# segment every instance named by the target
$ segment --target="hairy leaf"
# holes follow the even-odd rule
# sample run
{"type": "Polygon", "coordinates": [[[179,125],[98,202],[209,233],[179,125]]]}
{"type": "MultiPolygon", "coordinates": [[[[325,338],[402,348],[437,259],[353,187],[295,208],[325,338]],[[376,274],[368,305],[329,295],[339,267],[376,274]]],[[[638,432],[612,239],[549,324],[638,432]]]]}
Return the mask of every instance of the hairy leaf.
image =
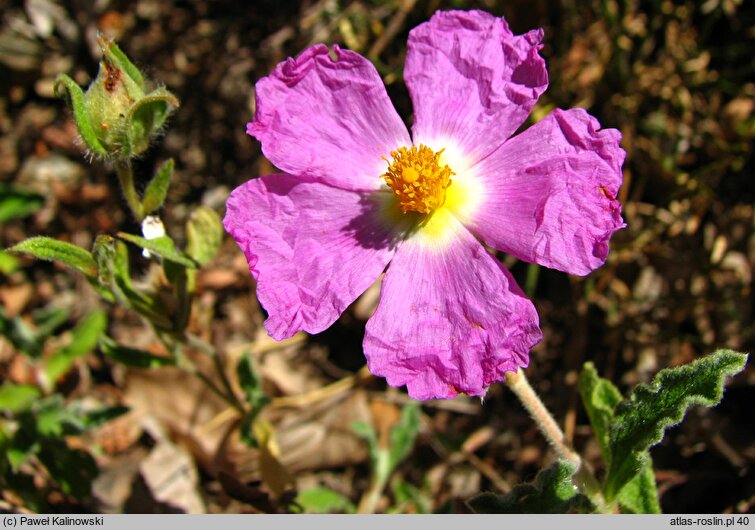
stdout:
{"type": "Polygon", "coordinates": [[[186,250],[189,255],[200,264],[204,265],[214,258],[221,246],[224,232],[220,218],[216,212],[210,208],[202,206],[193,212],[187,224],[187,246],[186,250]]]}
{"type": "Polygon", "coordinates": [[[63,74],[56,78],[54,85],[54,91],[57,96],[65,96],[72,113],[78,131],[82,139],[89,150],[96,155],[107,156],[108,152],[99,140],[93,127],[91,124],[85,101],[84,93],[77,83],[67,75],[63,74]]]}
{"type": "Polygon", "coordinates": [[[657,514],[662,513],[659,503],[653,466],[648,457],[648,461],[642,468],[639,473],[622,488],[617,497],[623,513],[652,514],[657,514]]]}
{"type": "Polygon", "coordinates": [[[25,253],[40,259],[59,262],[69,266],[82,272],[91,280],[96,280],[97,268],[96,264],[90,252],[84,249],[69,243],[42,236],[38,236],[27,239],[7,250],[18,253],[25,253]]]}
{"type": "Polygon", "coordinates": [[[616,408],[615,421],[610,432],[611,461],[604,489],[608,501],[614,500],[623,487],[648,464],[647,449],[662,440],[665,429],[680,422],[691,405],[716,405],[722,398],[725,378],[742,371],[748,356],[728,350],[719,350],[714,353],[687,365],[661,370],[651,384],[637,386],[629,399],[623,402],[616,408]]]}
{"type": "Polygon", "coordinates": [[[175,164],[173,159],[169,159],[163,163],[157,171],[154,177],[148,185],[144,193],[143,204],[143,214],[150,215],[161,207],[167,195],[171,177],[173,173],[175,164]]]}
{"type": "Polygon", "coordinates": [[[394,469],[403,459],[407,457],[414,447],[415,439],[420,427],[420,416],[421,410],[418,402],[414,401],[409,403],[403,408],[400,420],[392,429],[390,435],[391,444],[389,464],[391,469],[394,469]]]}
{"type": "Polygon", "coordinates": [[[173,240],[167,236],[163,236],[153,239],[146,239],[142,237],[130,234],[119,232],[118,237],[160,256],[165,259],[188,268],[193,269],[197,268],[196,262],[179,250],[176,249],[173,240]]]}
{"type": "Polygon", "coordinates": [[[321,514],[334,513],[354,513],[355,507],[351,501],[343,495],[329,488],[320,486],[301,491],[296,498],[296,503],[303,508],[305,513],[317,513],[321,514]]]}
{"type": "Polygon", "coordinates": [[[593,503],[584,495],[578,492],[571,479],[577,470],[577,466],[573,463],[563,460],[559,460],[538,474],[533,484],[522,484],[515,486],[511,492],[505,495],[498,495],[491,493],[483,493],[468,502],[469,506],[477,513],[491,514],[521,514],[525,513],[544,514],[569,513],[589,513],[595,510],[593,503]]]}

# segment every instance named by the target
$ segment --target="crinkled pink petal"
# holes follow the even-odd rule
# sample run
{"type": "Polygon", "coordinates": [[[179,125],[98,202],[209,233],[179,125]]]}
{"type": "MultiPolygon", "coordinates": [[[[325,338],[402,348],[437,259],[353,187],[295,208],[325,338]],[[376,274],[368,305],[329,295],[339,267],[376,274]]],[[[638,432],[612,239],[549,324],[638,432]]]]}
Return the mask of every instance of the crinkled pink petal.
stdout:
{"type": "Polygon", "coordinates": [[[522,259],[572,274],[585,275],[603,264],[607,256],[611,234],[625,226],[621,216],[621,206],[616,197],[622,181],[621,167],[626,153],[620,146],[621,135],[617,129],[600,129],[599,122],[582,109],[561,110],[557,109],[529,129],[506,142],[501,148],[473,168],[482,181],[484,191],[482,203],[465,224],[489,245],[522,259]]]}
{"type": "Polygon", "coordinates": [[[390,157],[390,152],[401,146],[410,145],[408,132],[389,99],[382,81],[371,62],[354,52],[333,47],[338,60],[331,59],[326,45],[316,45],[307,49],[295,59],[291,58],[279,64],[271,75],[261,79],[256,85],[256,119],[247,125],[247,132],[261,142],[263,152],[270,161],[285,172],[317,180],[343,189],[372,190],[379,188],[382,182],[379,177],[385,170],[386,164],[382,156],[390,157]]]}
{"type": "Polygon", "coordinates": [[[412,132],[415,144],[441,145],[443,139],[451,139],[473,162],[481,159],[498,147],[517,130],[527,117],[541,93],[547,88],[548,78],[544,61],[538,54],[543,33],[541,28],[516,37],[511,31],[505,20],[481,11],[439,11],[427,22],[410,31],[404,75],[414,106],[415,119],[412,132]]]}
{"type": "Polygon", "coordinates": [[[264,327],[276,341],[290,337],[301,330],[317,334],[332,325],[346,308],[378,278],[394,253],[390,229],[384,227],[376,216],[377,204],[371,195],[333,188],[325,184],[305,181],[300,177],[282,174],[265,176],[248,182],[235,189],[228,200],[224,226],[235,239],[247,258],[252,276],[257,280],[257,297],[269,315],[264,327]]]}
{"type": "Polygon", "coordinates": [[[373,374],[385,377],[391,386],[406,385],[410,396],[416,399],[450,398],[461,392],[471,395],[483,395],[492,382],[503,380],[505,373],[528,364],[530,349],[542,339],[535,308],[519,289],[511,275],[469,232],[456,222],[458,228],[451,241],[441,250],[427,246],[415,239],[402,242],[382,282],[382,291],[376,312],[367,324],[364,347],[369,369],[373,374]]]}

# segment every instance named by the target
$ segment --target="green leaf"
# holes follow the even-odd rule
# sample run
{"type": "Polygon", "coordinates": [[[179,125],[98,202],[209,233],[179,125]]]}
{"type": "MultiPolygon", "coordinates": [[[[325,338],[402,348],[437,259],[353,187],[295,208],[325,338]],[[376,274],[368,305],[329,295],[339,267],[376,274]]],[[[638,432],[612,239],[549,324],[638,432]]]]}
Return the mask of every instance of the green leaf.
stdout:
{"type": "Polygon", "coordinates": [[[79,323],[73,330],[71,340],[68,345],[57,352],[50,358],[45,367],[46,380],[51,384],[68,371],[75,360],[91,352],[97,345],[107,326],[107,318],[104,312],[98,310],[92,312],[79,323]]]}
{"type": "Polygon", "coordinates": [[[609,464],[611,460],[609,441],[609,433],[614,414],[614,410],[623,398],[620,392],[609,380],[599,377],[593,363],[587,362],[584,366],[579,378],[579,388],[580,394],[594,432],[599,444],[604,461],[609,464]]]}
{"type": "Polygon", "coordinates": [[[224,232],[219,215],[213,209],[202,206],[193,212],[187,224],[187,253],[201,265],[204,265],[214,258],[221,246],[224,232]]]}
{"type": "Polygon", "coordinates": [[[19,261],[12,255],[4,250],[0,249],[0,273],[5,275],[9,275],[18,270],[19,266],[19,261]]]}
{"type": "Polygon", "coordinates": [[[654,472],[652,464],[649,460],[642,468],[640,472],[622,488],[617,497],[623,513],[650,514],[657,514],[662,513],[659,503],[654,472]]]}
{"type": "Polygon", "coordinates": [[[0,388],[0,410],[4,410],[13,413],[17,413],[29,408],[34,401],[40,396],[40,391],[36,386],[21,384],[16,384],[6,381],[0,388]]]}
{"type": "Polygon", "coordinates": [[[259,409],[271,400],[265,394],[261,384],[261,379],[258,374],[254,369],[248,354],[244,352],[239,359],[236,370],[239,383],[245,395],[247,403],[250,405],[253,411],[259,411],[259,409]]]}
{"type": "Polygon", "coordinates": [[[170,184],[170,180],[174,170],[174,159],[169,159],[162,164],[154,177],[148,185],[144,193],[143,204],[143,214],[150,215],[161,207],[165,200],[168,190],[170,184]]]}
{"type": "Polygon", "coordinates": [[[586,496],[578,492],[571,479],[578,469],[574,463],[563,460],[559,460],[538,474],[533,484],[522,484],[515,486],[511,492],[505,495],[498,495],[491,493],[483,493],[468,502],[469,506],[477,513],[490,514],[526,514],[590,513],[595,510],[595,506],[586,496]]]}
{"type": "MultiPolygon", "coordinates": [[[[614,412],[616,407],[623,399],[621,393],[609,380],[599,377],[593,364],[589,362],[584,365],[579,381],[579,390],[591,424],[598,440],[606,467],[610,467],[612,457],[610,443],[610,429],[614,419],[614,412]]],[[[625,513],[660,513],[660,509],[652,462],[648,454],[647,459],[640,473],[631,480],[620,492],[617,499],[625,513]]]]}
{"type": "Polygon", "coordinates": [[[7,250],[12,252],[29,254],[39,259],[60,262],[82,272],[92,280],[96,280],[97,270],[96,264],[90,252],[77,246],[73,245],[69,243],[42,236],[37,236],[25,240],[7,250]]]}
{"type": "Polygon", "coordinates": [[[355,506],[347,497],[327,487],[319,486],[307,490],[301,491],[296,498],[296,503],[303,508],[305,513],[327,514],[330,513],[355,513],[355,506]]]}
{"type": "Polygon", "coordinates": [[[175,365],[175,359],[171,357],[157,356],[141,350],[127,347],[118,344],[108,337],[103,337],[100,343],[100,346],[103,353],[115,361],[125,365],[140,368],[157,368],[167,366],[175,365]]]}
{"type": "Polygon", "coordinates": [[[95,130],[91,124],[86,106],[84,94],[81,88],[75,81],[63,73],[55,79],[54,88],[55,95],[60,97],[65,96],[69,107],[72,111],[75,124],[80,135],[86,146],[92,153],[103,156],[107,156],[108,152],[103,146],[99,140],[95,130]]]}
{"type": "Polygon", "coordinates": [[[0,183],[0,223],[4,223],[12,219],[23,218],[39,210],[44,205],[44,197],[38,194],[21,188],[0,183]]]}
{"type": "Polygon", "coordinates": [[[363,421],[356,421],[351,424],[351,428],[354,433],[366,441],[370,455],[373,461],[376,460],[379,447],[377,435],[372,425],[363,421]]]}
{"type": "Polygon", "coordinates": [[[403,408],[400,420],[391,430],[390,439],[391,442],[389,464],[391,469],[394,469],[403,459],[407,457],[414,447],[416,436],[420,428],[420,420],[421,410],[418,402],[410,402],[403,408]]]}
{"type": "Polygon", "coordinates": [[[130,234],[119,232],[118,237],[160,256],[165,259],[190,269],[198,268],[196,262],[175,248],[175,244],[171,238],[167,236],[163,236],[153,239],[146,239],[142,237],[130,234]]]}
{"type": "Polygon", "coordinates": [[[730,350],[719,350],[712,354],[687,365],[661,371],[650,385],[637,385],[629,400],[620,403],[616,410],[615,421],[610,432],[610,444],[612,457],[604,489],[608,502],[613,501],[624,486],[648,464],[647,449],[662,440],[665,429],[681,422],[689,406],[698,405],[713,406],[722,399],[724,379],[741,371],[746,364],[747,356],[730,350]]]}

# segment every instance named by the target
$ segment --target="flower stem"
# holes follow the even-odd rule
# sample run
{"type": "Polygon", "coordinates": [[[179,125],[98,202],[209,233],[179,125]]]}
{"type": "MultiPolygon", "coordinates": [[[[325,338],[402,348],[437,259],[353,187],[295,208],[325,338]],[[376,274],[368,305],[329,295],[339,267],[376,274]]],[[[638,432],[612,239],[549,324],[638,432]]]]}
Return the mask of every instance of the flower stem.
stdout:
{"type": "Polygon", "coordinates": [[[506,374],[506,384],[519,399],[541,432],[560,458],[567,460],[577,465],[577,471],[574,477],[575,483],[582,492],[593,500],[600,512],[609,513],[613,510],[607,504],[602,494],[600,485],[595,478],[589,465],[570,445],[561,429],[555,420],[520,369],[516,373],[510,372],[506,374]]]}
{"type": "Polygon", "coordinates": [[[142,204],[134,184],[133,169],[130,160],[121,160],[116,163],[116,168],[121,188],[128,205],[137,222],[141,223],[144,218],[142,204]]]}

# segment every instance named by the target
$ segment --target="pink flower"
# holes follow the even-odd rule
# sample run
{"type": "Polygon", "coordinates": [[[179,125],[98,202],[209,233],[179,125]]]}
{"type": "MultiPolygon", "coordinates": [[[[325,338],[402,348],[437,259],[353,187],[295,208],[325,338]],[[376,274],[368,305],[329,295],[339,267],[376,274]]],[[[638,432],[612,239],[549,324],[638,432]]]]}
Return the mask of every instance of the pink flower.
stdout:
{"type": "Polygon", "coordinates": [[[369,61],[355,52],[334,47],[335,61],[324,44],[310,47],[295,59],[288,59],[256,84],[257,111],[246,132],[258,139],[267,158],[286,173],[263,176],[236,188],[229,199],[225,225],[247,257],[261,303],[270,315],[264,326],[277,341],[302,330],[315,334],[331,326],[348,306],[385,272],[378,308],[366,327],[364,349],[370,371],[394,386],[406,385],[410,396],[418,399],[450,398],[461,392],[481,396],[491,383],[528,364],[530,349],[542,339],[537,312],[509,273],[479,241],[524,260],[582,276],[605,263],[611,234],[624,226],[616,198],[624,155],[618,130],[604,128],[582,109],[556,110],[524,132],[512,137],[548,84],[545,64],[539,53],[542,29],[514,36],[505,20],[480,11],[439,13],[410,32],[404,75],[414,107],[412,137],[393,107],[378,73],[369,61]]]}

